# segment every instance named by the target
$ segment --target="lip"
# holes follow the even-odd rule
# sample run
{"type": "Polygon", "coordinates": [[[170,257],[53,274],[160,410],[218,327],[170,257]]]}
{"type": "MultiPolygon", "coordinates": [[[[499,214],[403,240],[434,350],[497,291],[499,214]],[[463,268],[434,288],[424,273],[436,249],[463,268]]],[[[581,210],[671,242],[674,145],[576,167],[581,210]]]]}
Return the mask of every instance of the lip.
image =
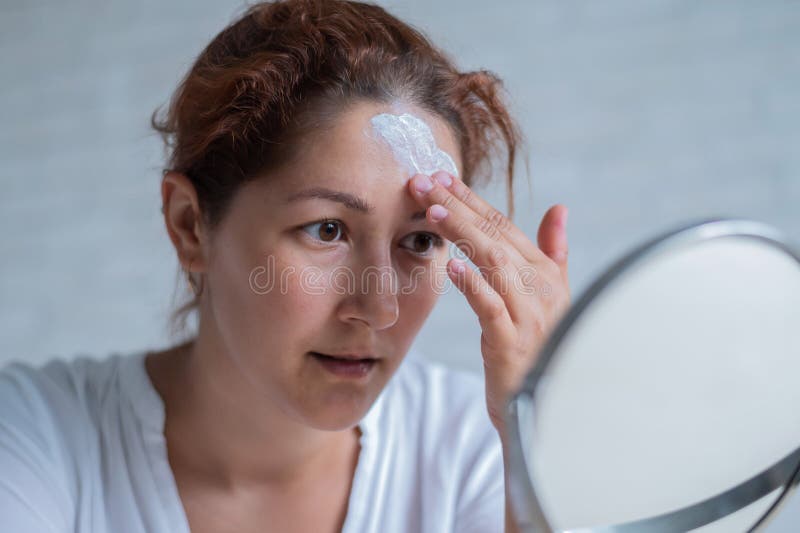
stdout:
{"type": "Polygon", "coordinates": [[[360,360],[377,360],[378,358],[370,354],[353,353],[339,354],[333,354],[317,352],[311,352],[311,354],[316,355],[332,358],[357,361],[360,360]]]}
{"type": "Polygon", "coordinates": [[[357,379],[366,378],[377,364],[378,360],[374,358],[360,359],[352,359],[338,358],[315,352],[308,352],[325,370],[338,377],[350,379],[357,379]]]}

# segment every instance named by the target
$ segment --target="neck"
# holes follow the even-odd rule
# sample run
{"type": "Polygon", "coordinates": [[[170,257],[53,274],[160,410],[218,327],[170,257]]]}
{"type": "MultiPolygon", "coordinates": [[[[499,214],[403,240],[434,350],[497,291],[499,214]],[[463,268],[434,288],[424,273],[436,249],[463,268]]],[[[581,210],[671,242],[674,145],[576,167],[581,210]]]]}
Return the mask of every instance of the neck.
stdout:
{"type": "Polygon", "coordinates": [[[253,386],[227,355],[221,355],[224,348],[200,333],[195,341],[149,357],[146,364],[152,381],[164,401],[166,413],[165,430],[171,467],[197,480],[227,487],[244,484],[295,485],[313,479],[337,462],[349,458],[358,444],[359,428],[334,432],[314,429],[290,417],[253,386]]]}

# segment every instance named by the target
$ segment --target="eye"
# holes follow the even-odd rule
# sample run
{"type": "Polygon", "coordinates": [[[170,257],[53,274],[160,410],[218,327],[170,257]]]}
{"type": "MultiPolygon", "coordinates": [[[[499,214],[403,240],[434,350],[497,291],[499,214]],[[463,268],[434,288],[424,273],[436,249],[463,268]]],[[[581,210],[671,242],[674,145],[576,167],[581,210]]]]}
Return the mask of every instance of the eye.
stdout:
{"type": "Polygon", "coordinates": [[[309,234],[312,239],[323,242],[334,242],[337,236],[339,236],[343,233],[342,228],[342,224],[340,221],[329,219],[325,219],[305,225],[300,229],[309,234]],[[311,231],[306,231],[307,227],[311,229],[311,231]]]}
{"type": "Polygon", "coordinates": [[[438,235],[425,232],[419,232],[408,235],[403,242],[410,240],[411,244],[408,248],[413,252],[421,256],[428,256],[434,249],[438,249],[444,247],[444,240],[438,235]]]}

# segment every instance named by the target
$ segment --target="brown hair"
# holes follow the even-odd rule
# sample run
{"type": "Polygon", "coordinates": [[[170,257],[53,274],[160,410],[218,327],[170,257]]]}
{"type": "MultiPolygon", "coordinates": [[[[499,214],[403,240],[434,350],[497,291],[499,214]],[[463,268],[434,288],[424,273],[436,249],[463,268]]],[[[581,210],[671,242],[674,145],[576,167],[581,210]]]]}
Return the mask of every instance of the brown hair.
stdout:
{"type": "MultiPolygon", "coordinates": [[[[212,229],[222,218],[236,189],[245,182],[268,172],[292,158],[293,140],[331,123],[337,112],[362,99],[388,103],[397,99],[416,105],[446,120],[459,144],[463,169],[461,179],[471,187],[491,175],[493,155],[504,145],[507,156],[506,171],[509,217],[513,218],[513,189],[514,159],[522,137],[501,98],[502,82],[489,70],[459,72],[446,54],[432,45],[423,34],[375,5],[345,0],[288,0],[251,4],[242,16],[221,31],[204,49],[174,93],[165,116],[161,119],[157,108],[151,119],[152,127],[162,135],[169,155],[166,171],[183,172],[195,186],[205,222],[212,229]]],[[[173,313],[172,324],[185,324],[186,314],[198,305],[197,295],[173,313]]]]}

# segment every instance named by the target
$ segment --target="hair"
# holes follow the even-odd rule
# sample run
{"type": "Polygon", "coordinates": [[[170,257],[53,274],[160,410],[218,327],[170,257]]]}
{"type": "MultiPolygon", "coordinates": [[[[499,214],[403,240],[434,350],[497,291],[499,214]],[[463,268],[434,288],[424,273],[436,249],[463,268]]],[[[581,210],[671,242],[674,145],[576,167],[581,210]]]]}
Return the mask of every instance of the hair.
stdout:
{"type": "MultiPolygon", "coordinates": [[[[463,181],[472,188],[491,177],[493,157],[504,151],[509,218],[513,218],[513,192],[514,162],[522,134],[506,108],[502,81],[488,70],[459,72],[451,59],[421,33],[378,6],[346,0],[285,0],[249,5],[243,15],[223,29],[200,54],[175,91],[163,117],[160,108],[154,111],[150,124],[163,138],[168,156],[166,171],[184,173],[195,187],[204,222],[212,230],[224,216],[234,193],[241,184],[268,174],[292,158],[299,138],[332,124],[339,112],[360,100],[391,103],[400,100],[420,107],[446,120],[460,148],[463,181]]],[[[173,331],[184,329],[187,314],[198,306],[198,294],[172,313],[173,331]]]]}

